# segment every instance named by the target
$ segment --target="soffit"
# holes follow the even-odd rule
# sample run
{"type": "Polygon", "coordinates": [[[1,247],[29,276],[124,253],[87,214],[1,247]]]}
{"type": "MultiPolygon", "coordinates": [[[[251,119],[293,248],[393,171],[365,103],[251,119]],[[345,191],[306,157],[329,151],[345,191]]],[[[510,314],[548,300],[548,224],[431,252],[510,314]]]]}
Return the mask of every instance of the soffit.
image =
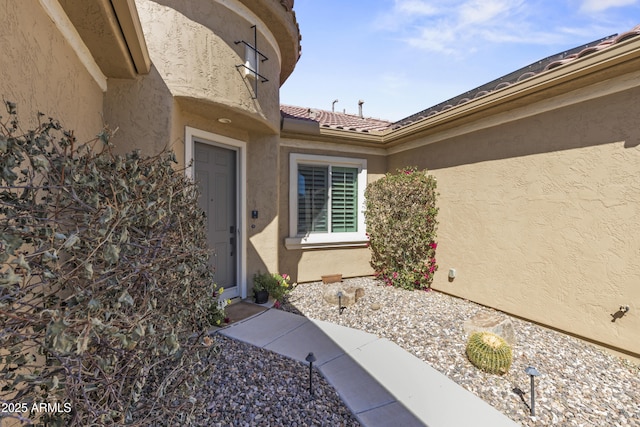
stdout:
{"type": "Polygon", "coordinates": [[[62,7],[103,73],[109,78],[134,78],[138,73],[148,73],[150,66],[146,45],[143,38],[135,6],[131,0],[113,0],[114,5],[111,0],[59,0],[62,7]]]}
{"type": "Polygon", "coordinates": [[[250,132],[262,135],[278,135],[278,130],[277,125],[275,126],[260,113],[250,113],[241,108],[235,108],[223,103],[207,101],[200,98],[195,98],[183,96],[175,96],[176,101],[183,111],[188,113],[195,114],[208,120],[217,122],[221,119],[226,119],[230,121],[223,126],[242,132],[250,132]]]}

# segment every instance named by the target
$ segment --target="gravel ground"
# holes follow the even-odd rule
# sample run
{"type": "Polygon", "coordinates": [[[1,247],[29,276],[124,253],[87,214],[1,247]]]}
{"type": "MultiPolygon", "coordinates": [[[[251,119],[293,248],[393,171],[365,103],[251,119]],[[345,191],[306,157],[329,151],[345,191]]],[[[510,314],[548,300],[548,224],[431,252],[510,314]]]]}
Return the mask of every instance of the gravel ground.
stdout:
{"type": "MultiPolygon", "coordinates": [[[[390,340],[429,364],[509,417],[524,426],[640,426],[640,366],[618,358],[588,343],[516,318],[512,318],[517,341],[513,348],[514,357],[512,366],[508,373],[502,376],[487,374],[472,366],[465,356],[466,338],[462,329],[463,322],[479,312],[493,310],[468,301],[436,292],[408,291],[380,285],[372,278],[345,279],[345,284],[364,288],[366,295],[354,305],[346,308],[340,316],[337,306],[325,303],[322,297],[322,282],[298,285],[289,296],[289,301],[282,309],[349,327],[360,329],[390,340]],[[530,365],[535,366],[542,375],[536,379],[536,417],[532,418],[528,407],[530,380],[523,370],[530,365]]],[[[354,425],[351,420],[345,420],[346,425],[354,425]]],[[[344,408],[340,403],[334,408],[344,408]]],[[[326,395],[332,395],[327,388],[326,395]]]]}
{"type": "Polygon", "coordinates": [[[269,426],[278,427],[282,426],[295,427],[311,426],[342,427],[361,426],[341,400],[336,392],[315,369],[313,380],[314,400],[309,393],[309,366],[263,349],[216,334],[213,338],[214,344],[219,346],[220,354],[214,358],[215,367],[212,376],[196,397],[198,401],[206,403],[205,414],[198,419],[197,425],[221,427],[234,426],[269,426]]]}
{"type": "MultiPolygon", "coordinates": [[[[509,372],[502,376],[483,373],[470,364],[465,355],[466,338],[462,329],[462,323],[481,311],[493,311],[488,308],[460,299],[436,292],[409,291],[383,286],[371,278],[345,279],[345,284],[365,288],[365,296],[340,314],[336,306],[325,303],[322,297],[323,283],[308,283],[297,286],[281,308],[288,311],[358,329],[389,339],[432,366],[512,419],[523,426],[640,426],[640,367],[611,355],[588,343],[516,318],[512,318],[516,336],[513,364],[509,372]],[[529,365],[535,366],[542,375],[536,379],[536,418],[529,417],[529,378],[523,371],[529,365]]],[[[311,400],[308,391],[308,366],[265,350],[215,334],[213,338],[221,350],[215,361],[214,373],[198,396],[198,401],[207,402],[206,415],[200,418],[198,425],[219,426],[360,426],[333,388],[315,371],[314,376],[315,399],[311,400]]]]}

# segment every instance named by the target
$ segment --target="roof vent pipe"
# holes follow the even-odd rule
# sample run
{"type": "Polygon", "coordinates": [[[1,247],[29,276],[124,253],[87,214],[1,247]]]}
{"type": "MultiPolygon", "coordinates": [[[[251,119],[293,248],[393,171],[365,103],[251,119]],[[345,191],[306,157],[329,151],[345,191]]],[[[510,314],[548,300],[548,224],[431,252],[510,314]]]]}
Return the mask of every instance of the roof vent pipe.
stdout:
{"type": "Polygon", "coordinates": [[[359,113],[359,117],[362,118],[363,118],[363,113],[362,106],[364,103],[363,99],[358,101],[359,113]]]}
{"type": "Polygon", "coordinates": [[[338,99],[335,99],[332,103],[332,112],[335,112],[335,105],[338,101],[338,99]]]}

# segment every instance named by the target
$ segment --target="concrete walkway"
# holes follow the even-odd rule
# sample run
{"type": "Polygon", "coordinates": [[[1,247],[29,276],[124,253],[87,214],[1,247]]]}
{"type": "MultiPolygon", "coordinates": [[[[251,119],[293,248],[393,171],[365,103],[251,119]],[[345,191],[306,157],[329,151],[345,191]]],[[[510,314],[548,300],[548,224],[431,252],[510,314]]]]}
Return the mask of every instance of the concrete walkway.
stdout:
{"type": "Polygon", "coordinates": [[[482,427],[513,427],[519,425],[427,364],[390,341],[362,331],[274,309],[270,309],[219,331],[222,335],[270,350],[306,364],[305,357],[312,351],[318,360],[313,364],[335,389],[363,426],[397,426],[459,427],[469,426],[482,427]]]}

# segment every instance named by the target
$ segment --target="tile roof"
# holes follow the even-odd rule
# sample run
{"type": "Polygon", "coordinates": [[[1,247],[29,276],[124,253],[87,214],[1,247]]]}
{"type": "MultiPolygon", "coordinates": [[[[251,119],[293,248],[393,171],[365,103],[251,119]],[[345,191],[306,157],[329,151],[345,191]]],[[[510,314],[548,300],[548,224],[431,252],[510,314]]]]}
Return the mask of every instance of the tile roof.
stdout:
{"type": "Polygon", "coordinates": [[[294,118],[316,122],[322,127],[329,128],[363,132],[378,131],[386,129],[390,126],[392,122],[385,120],[366,117],[362,117],[358,115],[328,111],[319,109],[282,105],[280,107],[282,117],[294,118]]]}
{"type": "Polygon", "coordinates": [[[619,35],[615,34],[575,48],[548,57],[513,72],[462,94],[393,123],[390,129],[397,129],[451,108],[488,94],[494,91],[502,89],[532,77],[542,72],[551,70],[600,50],[605,49],[625,40],[640,35],[640,24],[631,30],[619,35]]]}
{"type": "Polygon", "coordinates": [[[321,127],[364,132],[375,131],[382,131],[388,129],[397,129],[447,110],[498,90],[511,86],[543,72],[550,71],[595,52],[603,50],[628,39],[640,36],[640,24],[630,30],[621,34],[615,34],[555,55],[550,56],[476,88],[395,122],[380,119],[366,118],[351,114],[330,112],[323,110],[281,105],[281,116],[318,122],[321,127]]]}

